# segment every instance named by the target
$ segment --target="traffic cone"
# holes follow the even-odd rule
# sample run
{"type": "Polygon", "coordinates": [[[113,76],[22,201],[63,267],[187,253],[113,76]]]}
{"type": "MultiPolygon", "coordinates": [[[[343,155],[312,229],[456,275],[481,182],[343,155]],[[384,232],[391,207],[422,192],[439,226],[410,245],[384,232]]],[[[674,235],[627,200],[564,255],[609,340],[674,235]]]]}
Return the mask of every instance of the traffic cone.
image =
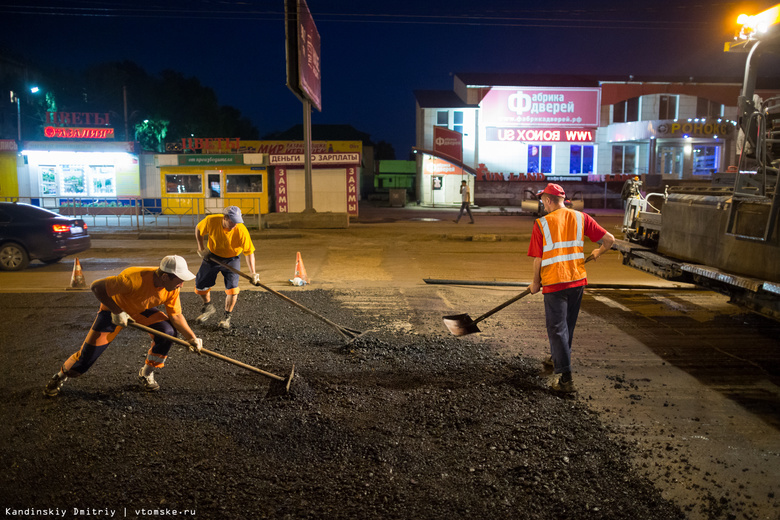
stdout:
{"type": "Polygon", "coordinates": [[[87,285],[82,271],[82,269],[79,261],[77,257],[75,260],[70,286],[66,289],[86,289],[87,285]]]}
{"type": "Polygon", "coordinates": [[[310,283],[302,260],[301,253],[297,252],[295,268],[294,274],[294,278],[290,282],[294,285],[301,286],[310,283]]]}

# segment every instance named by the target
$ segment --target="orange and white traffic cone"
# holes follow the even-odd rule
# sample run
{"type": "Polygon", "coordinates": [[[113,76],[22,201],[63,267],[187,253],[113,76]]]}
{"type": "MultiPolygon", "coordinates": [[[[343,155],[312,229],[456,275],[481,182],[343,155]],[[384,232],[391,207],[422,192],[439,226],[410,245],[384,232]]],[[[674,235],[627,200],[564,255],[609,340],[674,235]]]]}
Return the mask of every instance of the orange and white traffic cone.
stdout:
{"type": "Polygon", "coordinates": [[[82,269],[79,261],[77,257],[75,260],[70,286],[66,289],[86,289],[87,285],[82,271],[82,269]]]}
{"type": "Polygon", "coordinates": [[[294,278],[290,280],[293,285],[300,286],[310,283],[302,260],[301,253],[297,252],[295,268],[294,274],[294,278]]]}

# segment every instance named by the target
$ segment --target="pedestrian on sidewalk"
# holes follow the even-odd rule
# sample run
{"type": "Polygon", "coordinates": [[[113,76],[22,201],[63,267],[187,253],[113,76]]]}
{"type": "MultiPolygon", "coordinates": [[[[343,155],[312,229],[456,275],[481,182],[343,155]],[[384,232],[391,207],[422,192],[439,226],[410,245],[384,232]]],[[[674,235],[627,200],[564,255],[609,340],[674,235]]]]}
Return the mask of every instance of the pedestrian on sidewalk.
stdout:
{"type": "Polygon", "coordinates": [[[551,356],[544,364],[552,363],[554,372],[551,389],[558,392],[571,393],[575,391],[571,371],[571,352],[573,335],[585,286],[587,285],[583,236],[587,236],[591,241],[600,243],[600,247],[591,252],[594,261],[613,246],[614,236],[603,228],[589,215],[564,207],[565,193],[560,185],[549,183],[542,193],[541,198],[546,214],[535,221],[527,256],[533,257],[533,280],[529,288],[532,295],[541,289],[544,297],[546,324],[551,356]]]}
{"type": "Polygon", "coordinates": [[[256,269],[254,253],[255,249],[248,230],[244,224],[241,211],[237,206],[228,206],[220,214],[208,216],[199,222],[196,228],[196,237],[198,254],[203,260],[195,279],[195,292],[201,297],[203,304],[200,315],[195,319],[198,324],[204,324],[216,311],[211,299],[210,290],[216,284],[217,275],[221,272],[224,279],[226,294],[223,319],[218,323],[220,328],[229,329],[231,317],[240,291],[238,286],[239,275],[227,268],[212,261],[212,258],[237,270],[241,267],[240,256],[243,252],[246,258],[247,265],[253,277],[252,284],[257,285],[260,281],[256,269]]]}
{"type": "Polygon", "coordinates": [[[460,192],[462,201],[459,213],[457,219],[453,221],[457,224],[465,211],[467,212],[470,219],[470,224],[474,224],[474,219],[472,214],[470,210],[470,192],[468,184],[466,180],[463,180],[460,187],[460,192]]]}
{"type": "MultiPolygon", "coordinates": [[[[50,397],[57,396],[66,380],[85,374],[130,320],[175,337],[178,331],[190,345],[190,350],[200,352],[203,343],[190,328],[182,312],[180,297],[180,290],[184,282],[194,279],[195,275],[189,271],[185,259],[179,256],[171,255],[163,258],[159,267],[131,267],[124,270],[118,275],[97,280],[91,284],[91,290],[100,303],[99,311],[79,351],[71,355],[45,387],[44,394],[50,397]],[[159,305],[165,305],[165,312],[157,309],[159,305]]],[[[139,383],[147,391],[159,391],[159,385],[154,378],[154,371],[163,367],[172,344],[171,340],[154,335],[144,363],[138,374],[139,383]]]]}

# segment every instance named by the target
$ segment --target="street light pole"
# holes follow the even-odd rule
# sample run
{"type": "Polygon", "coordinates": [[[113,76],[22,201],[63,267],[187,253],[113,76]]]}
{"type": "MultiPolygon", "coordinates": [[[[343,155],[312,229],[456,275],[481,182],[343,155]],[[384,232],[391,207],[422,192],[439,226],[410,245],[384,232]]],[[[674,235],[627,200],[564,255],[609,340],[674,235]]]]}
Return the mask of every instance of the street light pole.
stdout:
{"type": "Polygon", "coordinates": [[[17,112],[17,126],[18,140],[21,144],[21,122],[20,101],[18,95],[15,95],[16,104],[17,112]]]}

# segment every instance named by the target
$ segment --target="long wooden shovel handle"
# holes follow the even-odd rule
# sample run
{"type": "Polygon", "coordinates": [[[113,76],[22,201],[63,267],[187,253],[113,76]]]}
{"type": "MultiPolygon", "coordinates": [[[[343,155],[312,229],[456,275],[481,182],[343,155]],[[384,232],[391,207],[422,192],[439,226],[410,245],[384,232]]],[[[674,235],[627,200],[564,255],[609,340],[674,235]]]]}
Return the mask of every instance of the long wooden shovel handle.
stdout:
{"type": "Polygon", "coordinates": [[[515,302],[524,297],[530,294],[530,288],[524,291],[511,299],[496,307],[490,310],[484,314],[473,320],[472,324],[475,324],[485,319],[495,313],[510,305],[515,302]]]}
{"type": "MultiPolygon", "coordinates": [[[[473,320],[472,324],[475,324],[485,319],[495,313],[501,310],[517,301],[522,298],[530,294],[530,288],[521,293],[500,305],[490,310],[484,314],[473,320]]],[[[595,259],[592,254],[586,258],[584,263],[588,263],[590,261],[595,259]]]]}
{"type": "MultiPolygon", "coordinates": [[[[276,380],[285,381],[285,378],[262,370],[210,350],[203,348],[201,350],[202,353],[222,360],[251,371],[276,380]]],[[[134,321],[128,321],[128,326],[142,330],[154,335],[167,339],[173,342],[189,348],[190,344],[185,340],[175,337],[141,324],[134,321]]]]}
{"type": "Polygon", "coordinates": [[[274,295],[282,299],[301,310],[319,319],[337,330],[341,335],[347,339],[351,339],[355,337],[354,331],[344,328],[322,316],[284,295],[263,284],[260,282],[254,283],[253,277],[233,267],[211,257],[209,260],[228,269],[233,272],[247,279],[255,285],[260,287],[274,295]]]}

